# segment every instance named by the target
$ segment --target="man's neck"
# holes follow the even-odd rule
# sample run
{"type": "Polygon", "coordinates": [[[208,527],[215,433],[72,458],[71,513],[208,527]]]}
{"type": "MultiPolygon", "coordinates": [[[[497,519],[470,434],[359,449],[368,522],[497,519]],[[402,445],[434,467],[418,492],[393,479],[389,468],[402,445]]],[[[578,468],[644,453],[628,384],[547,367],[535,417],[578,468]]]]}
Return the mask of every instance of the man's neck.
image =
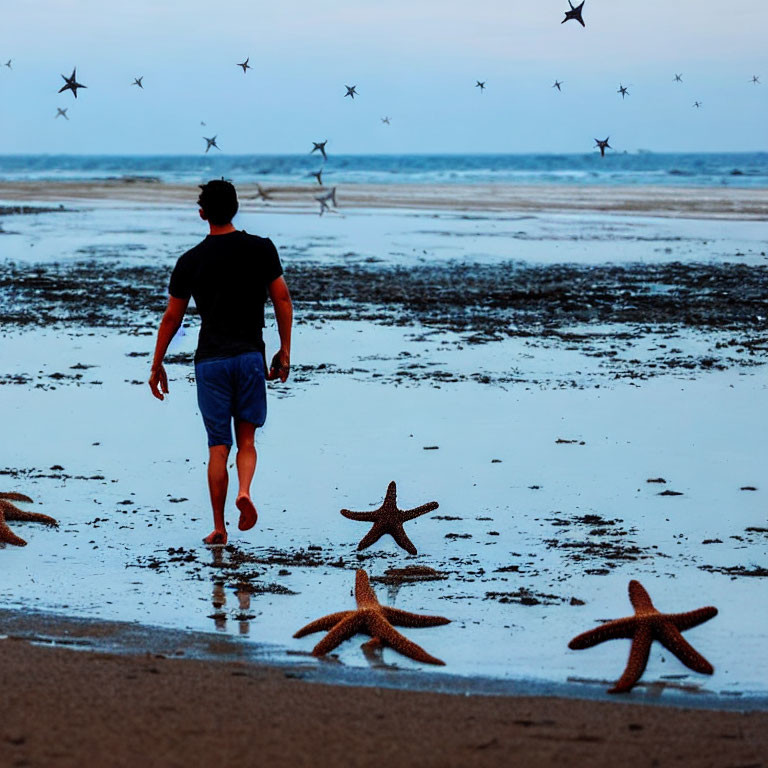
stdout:
{"type": "Polygon", "coordinates": [[[231,222],[225,225],[214,225],[209,223],[209,235],[222,235],[231,233],[237,230],[231,222]]]}

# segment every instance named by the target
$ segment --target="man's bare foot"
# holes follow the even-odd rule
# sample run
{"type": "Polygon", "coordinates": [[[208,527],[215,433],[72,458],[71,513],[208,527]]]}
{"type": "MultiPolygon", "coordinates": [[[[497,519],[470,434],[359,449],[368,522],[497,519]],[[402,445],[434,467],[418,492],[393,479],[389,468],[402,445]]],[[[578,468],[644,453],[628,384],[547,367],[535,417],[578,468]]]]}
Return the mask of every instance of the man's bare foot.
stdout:
{"type": "Polygon", "coordinates": [[[210,546],[222,546],[227,544],[228,538],[226,531],[213,530],[213,532],[203,539],[203,543],[210,546]]]}
{"type": "Polygon", "coordinates": [[[241,513],[238,526],[240,531],[245,531],[254,527],[258,518],[257,511],[250,497],[246,495],[240,495],[236,501],[236,506],[241,513]]]}

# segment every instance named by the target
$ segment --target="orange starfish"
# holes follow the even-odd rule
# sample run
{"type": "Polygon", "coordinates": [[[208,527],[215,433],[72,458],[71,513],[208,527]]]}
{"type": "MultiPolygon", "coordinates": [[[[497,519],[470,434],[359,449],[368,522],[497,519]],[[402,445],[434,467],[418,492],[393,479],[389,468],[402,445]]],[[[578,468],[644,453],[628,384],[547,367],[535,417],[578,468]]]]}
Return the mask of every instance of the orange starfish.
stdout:
{"type": "Polygon", "coordinates": [[[57,521],[47,515],[23,511],[14,505],[11,501],[26,502],[32,502],[32,498],[20,493],[9,492],[11,493],[0,493],[0,543],[6,543],[18,546],[26,546],[26,541],[15,535],[5,522],[7,520],[39,522],[51,526],[58,526],[57,521]]]}
{"type": "Polygon", "coordinates": [[[370,584],[366,570],[360,569],[356,571],[355,594],[357,609],[334,613],[313,621],[295,633],[293,637],[298,638],[322,630],[330,630],[326,636],[316,645],[312,652],[314,656],[323,656],[357,633],[364,633],[370,635],[372,639],[364,644],[363,648],[372,649],[380,645],[387,645],[402,654],[421,662],[439,665],[444,665],[443,661],[432,656],[419,646],[408,639],[395,629],[393,625],[409,627],[431,627],[450,623],[449,619],[437,616],[423,616],[380,604],[370,584]]]}
{"type": "Polygon", "coordinates": [[[591,647],[610,639],[631,638],[632,642],[628,662],[623,674],[609,693],[623,693],[631,690],[644,673],[653,640],[657,640],[688,667],[693,670],[705,674],[712,674],[715,668],[682,637],[681,632],[694,627],[716,616],[718,612],[715,607],[706,607],[684,613],[666,614],[659,612],[654,606],[647,591],[637,580],[629,582],[629,597],[635,611],[634,616],[606,622],[601,626],[577,636],[569,644],[569,648],[576,650],[591,647]]]}
{"type": "Polygon", "coordinates": [[[410,510],[399,510],[396,501],[396,484],[393,480],[389,484],[383,504],[378,509],[367,512],[354,512],[344,509],[340,510],[341,514],[349,519],[374,523],[373,527],[359,543],[357,549],[361,550],[376,542],[385,534],[390,534],[398,545],[414,556],[417,552],[416,548],[405,532],[403,527],[404,523],[433,510],[438,508],[438,502],[430,502],[410,510]]]}

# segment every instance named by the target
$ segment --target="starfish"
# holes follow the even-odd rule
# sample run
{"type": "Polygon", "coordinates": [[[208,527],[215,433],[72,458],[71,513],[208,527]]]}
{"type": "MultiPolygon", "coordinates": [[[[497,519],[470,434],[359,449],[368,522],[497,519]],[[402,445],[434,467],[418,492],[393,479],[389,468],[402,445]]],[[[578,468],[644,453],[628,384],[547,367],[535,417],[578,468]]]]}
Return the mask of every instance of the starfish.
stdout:
{"type": "Polygon", "coordinates": [[[679,82],[682,83],[682,74],[675,74],[674,79],[675,82],[679,82]]]}
{"type": "Polygon", "coordinates": [[[242,68],[243,69],[243,73],[246,74],[247,69],[253,68],[249,65],[249,56],[244,62],[236,64],[238,66],[242,68]]]}
{"type": "Polygon", "coordinates": [[[130,85],[134,85],[139,87],[143,90],[143,85],[142,83],[143,79],[143,75],[139,77],[134,79],[133,83],[130,85]]]}
{"type": "Polygon", "coordinates": [[[32,499],[22,493],[0,493],[0,543],[6,543],[18,546],[26,546],[27,542],[14,534],[8,526],[6,520],[38,522],[53,527],[58,527],[57,520],[43,514],[26,512],[15,506],[12,501],[32,503],[32,499]]]}
{"type": "Polygon", "coordinates": [[[384,124],[390,125],[390,117],[386,116],[381,118],[381,122],[384,124]]]}
{"type": "Polygon", "coordinates": [[[409,627],[431,627],[447,624],[451,621],[443,617],[419,615],[380,604],[370,584],[366,570],[360,569],[356,571],[355,594],[357,609],[334,613],[313,621],[295,633],[294,639],[322,630],[330,630],[326,636],[315,646],[312,652],[313,656],[322,656],[334,649],[345,640],[360,632],[367,634],[373,639],[364,644],[363,649],[372,649],[382,645],[390,646],[396,651],[417,661],[439,665],[444,665],[443,661],[432,656],[419,646],[408,639],[395,629],[393,625],[409,627]]]}
{"type": "Polygon", "coordinates": [[[67,120],[70,120],[69,119],[67,115],[68,108],[63,108],[57,107],[57,113],[55,116],[55,120],[59,117],[63,117],[67,120]]]}
{"type": "Polygon", "coordinates": [[[72,90],[74,97],[77,98],[77,88],[87,88],[87,86],[80,84],[76,81],[76,67],[73,71],[72,75],[68,78],[62,74],[61,77],[65,80],[65,84],[58,92],[60,93],[66,90],[72,90]]]}
{"type": "Polygon", "coordinates": [[[3,65],[10,69],[14,69],[12,67],[12,59],[10,59],[3,65]]]}
{"type": "Polygon", "coordinates": [[[702,105],[702,103],[698,101],[695,101],[693,105],[696,108],[700,108],[702,105]]]}
{"type": "Polygon", "coordinates": [[[315,177],[319,185],[322,186],[322,174],[323,170],[322,168],[316,172],[310,172],[310,174],[308,175],[315,177]]]}
{"type": "Polygon", "coordinates": [[[257,198],[267,201],[266,200],[272,199],[272,192],[262,187],[261,184],[257,183],[257,198]]]}
{"type": "Polygon", "coordinates": [[[756,75],[753,75],[752,78],[751,82],[754,84],[760,84],[760,77],[756,75]]]}
{"type": "Polygon", "coordinates": [[[480,81],[478,80],[475,87],[479,87],[481,90],[481,94],[484,90],[486,81],[480,81]]]}
{"type": "Polygon", "coordinates": [[[555,80],[555,82],[553,86],[552,87],[558,89],[556,90],[561,91],[561,89],[562,81],[559,81],[555,80]]]}
{"type": "Polygon", "coordinates": [[[585,2],[582,2],[576,7],[569,1],[570,10],[565,13],[565,17],[561,24],[569,20],[573,19],[577,21],[585,28],[585,24],[582,18],[582,10],[585,2]]]}
{"type": "Polygon", "coordinates": [[[624,99],[626,95],[630,95],[629,94],[628,88],[620,84],[620,86],[617,92],[617,93],[621,94],[623,99],[624,99]]]}
{"type": "Polygon", "coordinates": [[[367,512],[352,512],[343,508],[340,513],[349,519],[374,523],[373,527],[359,543],[357,549],[362,550],[379,540],[384,534],[389,533],[400,547],[413,555],[417,554],[417,550],[405,532],[403,527],[404,523],[438,508],[438,503],[433,501],[422,505],[410,510],[399,510],[396,503],[396,484],[393,480],[388,487],[384,502],[378,509],[367,512]]]}
{"type": "Polygon", "coordinates": [[[316,151],[320,151],[322,155],[324,160],[327,160],[327,156],[326,154],[325,147],[328,141],[328,140],[321,142],[313,142],[313,148],[309,153],[313,153],[316,151]]]}
{"type": "Polygon", "coordinates": [[[320,196],[316,196],[316,200],[327,203],[329,201],[331,201],[334,207],[338,207],[336,199],[336,189],[335,185],[331,190],[324,195],[320,196]]]}
{"type": "Polygon", "coordinates": [[[715,607],[706,607],[684,613],[663,614],[654,607],[647,591],[638,581],[632,580],[629,584],[629,597],[635,611],[634,616],[606,622],[601,626],[575,637],[569,644],[569,648],[576,650],[587,648],[611,639],[624,638],[632,639],[629,659],[624,673],[609,693],[622,693],[630,691],[639,680],[645,670],[652,642],[655,638],[688,667],[693,670],[705,674],[712,674],[714,670],[711,664],[692,647],[682,636],[681,632],[696,626],[716,616],[718,612],[715,607]]]}
{"type": "Polygon", "coordinates": [[[595,138],[596,145],[600,150],[601,154],[601,158],[605,156],[605,148],[611,148],[609,144],[609,137],[602,141],[595,138]]]}
{"type": "Polygon", "coordinates": [[[207,144],[205,151],[206,154],[212,146],[217,149],[220,149],[216,142],[217,135],[211,138],[203,137],[207,144]]]}
{"type": "Polygon", "coordinates": [[[354,100],[355,95],[359,95],[356,90],[356,85],[351,87],[346,85],[345,86],[345,87],[348,91],[345,93],[345,97],[349,96],[350,97],[354,100]]]}

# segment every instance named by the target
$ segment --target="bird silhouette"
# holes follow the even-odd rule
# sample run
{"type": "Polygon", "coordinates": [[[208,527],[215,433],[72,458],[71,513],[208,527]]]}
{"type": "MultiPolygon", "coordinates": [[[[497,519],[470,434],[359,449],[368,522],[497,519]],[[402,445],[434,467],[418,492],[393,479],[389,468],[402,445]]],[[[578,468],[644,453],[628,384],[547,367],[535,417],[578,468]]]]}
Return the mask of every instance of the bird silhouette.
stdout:
{"type": "Polygon", "coordinates": [[[605,157],[605,150],[608,148],[612,148],[609,144],[609,136],[605,140],[601,140],[595,139],[596,144],[595,146],[599,148],[601,153],[601,157],[605,157]]]}
{"type": "Polygon", "coordinates": [[[682,74],[675,74],[674,79],[675,82],[679,82],[682,83],[682,74]]]}
{"type": "Polygon", "coordinates": [[[67,120],[69,120],[68,116],[67,115],[67,109],[69,108],[61,108],[57,107],[57,114],[55,115],[55,119],[60,118],[58,117],[63,117],[67,120]]]}
{"type": "Polygon", "coordinates": [[[72,75],[68,78],[62,74],[61,76],[65,81],[65,85],[60,88],[58,92],[61,93],[66,90],[71,90],[75,98],[77,98],[77,88],[86,88],[87,86],[81,84],[76,81],[76,67],[73,71],[72,75]]]}
{"type": "Polygon", "coordinates": [[[205,151],[206,154],[212,148],[220,149],[216,142],[217,135],[211,138],[203,137],[207,144],[205,151]]]}
{"type": "Polygon", "coordinates": [[[561,91],[561,85],[563,84],[562,81],[557,81],[557,79],[552,87],[558,89],[556,90],[561,91]]]}
{"type": "Polygon", "coordinates": [[[574,7],[570,0],[569,1],[570,10],[565,12],[565,17],[561,23],[565,23],[567,21],[572,19],[578,21],[584,28],[585,26],[582,16],[582,11],[584,4],[583,0],[577,7],[574,7]]]}
{"type": "Polygon", "coordinates": [[[245,61],[241,63],[239,63],[235,64],[243,69],[243,73],[246,74],[247,69],[253,68],[249,65],[249,56],[245,61]]]}
{"type": "Polygon", "coordinates": [[[355,95],[359,95],[356,90],[356,85],[351,86],[345,85],[345,87],[347,91],[344,96],[346,97],[350,97],[354,100],[355,95]]]}
{"type": "Polygon", "coordinates": [[[316,151],[320,151],[324,160],[327,160],[327,156],[326,154],[325,147],[328,141],[326,140],[322,142],[313,142],[313,148],[309,153],[313,153],[316,151]]]}
{"type": "Polygon", "coordinates": [[[486,81],[480,81],[478,80],[475,87],[479,87],[481,90],[481,94],[484,90],[486,81]]]}
{"type": "Polygon", "coordinates": [[[134,79],[133,83],[130,85],[134,85],[137,86],[142,89],[143,89],[143,85],[142,83],[143,79],[143,75],[139,77],[134,79]]]}
{"type": "Polygon", "coordinates": [[[624,99],[626,95],[630,95],[629,94],[628,88],[620,84],[620,86],[617,92],[618,93],[622,95],[622,99],[624,99]]]}

